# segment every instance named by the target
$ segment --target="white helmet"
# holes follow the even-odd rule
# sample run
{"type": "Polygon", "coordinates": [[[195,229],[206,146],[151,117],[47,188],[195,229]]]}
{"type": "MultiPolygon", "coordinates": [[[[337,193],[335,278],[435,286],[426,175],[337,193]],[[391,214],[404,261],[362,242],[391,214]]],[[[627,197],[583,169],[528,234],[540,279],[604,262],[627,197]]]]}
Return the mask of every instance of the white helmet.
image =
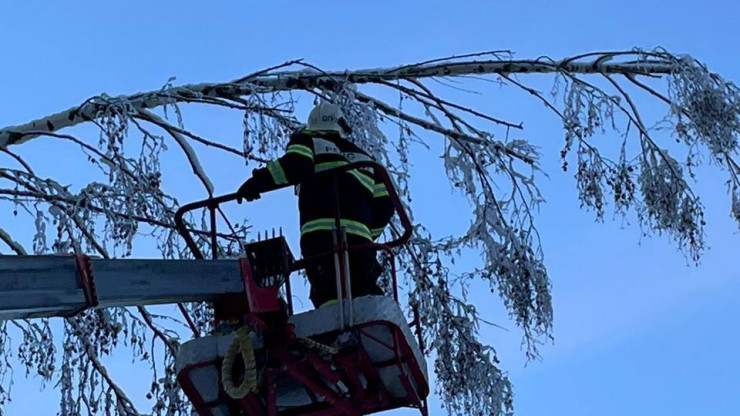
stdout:
{"type": "Polygon", "coordinates": [[[347,124],[342,111],[338,105],[323,101],[313,108],[308,117],[307,129],[311,131],[333,131],[339,133],[341,137],[346,137],[350,130],[347,124]]]}

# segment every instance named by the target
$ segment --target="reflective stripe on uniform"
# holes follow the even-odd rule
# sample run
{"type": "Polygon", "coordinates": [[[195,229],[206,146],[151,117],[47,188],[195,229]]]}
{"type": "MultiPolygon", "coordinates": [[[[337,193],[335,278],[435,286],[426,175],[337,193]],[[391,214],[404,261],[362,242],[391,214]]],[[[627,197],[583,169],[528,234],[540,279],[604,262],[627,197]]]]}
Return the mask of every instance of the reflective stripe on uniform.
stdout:
{"type": "Polygon", "coordinates": [[[371,192],[375,191],[374,190],[374,182],[373,178],[355,169],[351,169],[348,173],[352,174],[356,178],[358,179],[361,184],[371,192]]]}
{"type": "Polygon", "coordinates": [[[312,232],[317,231],[330,231],[334,229],[335,224],[335,220],[331,218],[326,218],[322,219],[318,219],[306,222],[301,228],[301,235],[312,232]]]}
{"type": "Polygon", "coordinates": [[[375,183],[373,189],[374,190],[373,195],[374,198],[377,198],[385,196],[389,196],[389,193],[384,183],[375,183]]]}
{"type": "Polygon", "coordinates": [[[281,165],[278,161],[273,161],[268,163],[267,168],[271,175],[273,180],[276,185],[283,185],[288,183],[285,173],[281,165]]]}
{"type": "MultiPolygon", "coordinates": [[[[335,219],[331,218],[322,218],[306,222],[301,228],[301,234],[302,236],[309,233],[319,231],[331,231],[335,229],[335,219]]],[[[369,228],[364,224],[360,222],[346,219],[340,219],[340,226],[344,227],[347,233],[362,237],[372,241],[372,237],[369,228]]]]}
{"type": "MultiPolygon", "coordinates": [[[[374,182],[373,178],[364,173],[359,171],[356,169],[352,169],[347,172],[352,175],[359,181],[361,185],[367,189],[372,192],[374,191],[374,182]]],[[[320,172],[339,167],[346,166],[350,162],[342,161],[333,161],[329,162],[325,162],[321,163],[315,165],[315,172],[320,172]]]]}
{"type": "Polygon", "coordinates": [[[373,240],[377,239],[379,236],[383,234],[385,227],[380,227],[382,228],[376,228],[371,230],[371,235],[373,240]]]}
{"type": "Polygon", "coordinates": [[[367,239],[372,241],[372,237],[369,228],[364,224],[360,222],[349,220],[343,219],[339,221],[341,226],[345,227],[347,233],[356,235],[367,239]]]}
{"type": "Polygon", "coordinates": [[[329,162],[325,162],[316,164],[315,167],[315,172],[319,172],[346,165],[349,163],[345,161],[331,161],[329,162]]]}
{"type": "Polygon", "coordinates": [[[293,144],[288,147],[286,153],[288,154],[292,153],[300,155],[309,158],[313,161],[314,159],[314,155],[312,151],[308,146],[297,144],[293,144]]]}

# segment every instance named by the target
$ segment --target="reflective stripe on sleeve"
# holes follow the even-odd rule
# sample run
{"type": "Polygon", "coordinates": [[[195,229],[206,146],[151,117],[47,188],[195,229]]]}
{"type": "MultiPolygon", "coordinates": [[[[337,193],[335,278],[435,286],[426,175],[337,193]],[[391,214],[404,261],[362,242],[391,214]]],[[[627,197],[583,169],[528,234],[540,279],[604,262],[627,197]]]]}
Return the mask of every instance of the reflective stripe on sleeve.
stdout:
{"type": "Polygon", "coordinates": [[[382,228],[375,228],[371,230],[371,235],[373,240],[377,239],[379,236],[383,234],[385,227],[380,227],[382,228]]]}
{"type": "Polygon", "coordinates": [[[312,151],[308,146],[298,144],[295,144],[288,146],[286,153],[287,155],[292,153],[300,155],[309,158],[313,161],[314,159],[314,155],[312,151]]]}
{"type": "Polygon", "coordinates": [[[375,183],[373,189],[374,190],[373,195],[374,198],[377,198],[385,196],[389,196],[389,193],[384,183],[375,183]]]}
{"type": "Polygon", "coordinates": [[[268,163],[267,168],[271,175],[273,180],[276,185],[283,185],[288,183],[285,173],[282,167],[278,161],[272,161],[268,163]]]}

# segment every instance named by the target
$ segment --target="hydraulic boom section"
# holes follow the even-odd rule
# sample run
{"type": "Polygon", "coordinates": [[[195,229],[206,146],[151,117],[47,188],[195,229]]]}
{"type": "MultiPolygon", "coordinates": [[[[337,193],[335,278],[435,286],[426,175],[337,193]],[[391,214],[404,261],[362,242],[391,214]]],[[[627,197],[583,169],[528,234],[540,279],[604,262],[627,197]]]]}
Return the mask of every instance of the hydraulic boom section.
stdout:
{"type": "Polygon", "coordinates": [[[206,301],[210,302],[225,294],[245,293],[238,259],[208,261],[196,260],[124,259],[102,259],[71,255],[67,256],[0,256],[0,320],[61,316],[69,316],[87,308],[99,307],[132,306],[186,302],[206,301]]]}

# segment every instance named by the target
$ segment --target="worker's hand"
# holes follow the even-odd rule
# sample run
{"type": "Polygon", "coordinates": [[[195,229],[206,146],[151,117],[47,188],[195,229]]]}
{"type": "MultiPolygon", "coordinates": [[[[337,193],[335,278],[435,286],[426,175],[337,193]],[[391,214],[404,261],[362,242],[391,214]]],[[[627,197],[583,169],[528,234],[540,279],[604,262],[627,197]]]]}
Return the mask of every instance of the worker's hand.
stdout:
{"type": "Polygon", "coordinates": [[[247,201],[252,201],[260,198],[260,194],[257,189],[256,182],[254,178],[250,178],[241,185],[237,192],[237,203],[241,204],[243,198],[247,201]]]}

